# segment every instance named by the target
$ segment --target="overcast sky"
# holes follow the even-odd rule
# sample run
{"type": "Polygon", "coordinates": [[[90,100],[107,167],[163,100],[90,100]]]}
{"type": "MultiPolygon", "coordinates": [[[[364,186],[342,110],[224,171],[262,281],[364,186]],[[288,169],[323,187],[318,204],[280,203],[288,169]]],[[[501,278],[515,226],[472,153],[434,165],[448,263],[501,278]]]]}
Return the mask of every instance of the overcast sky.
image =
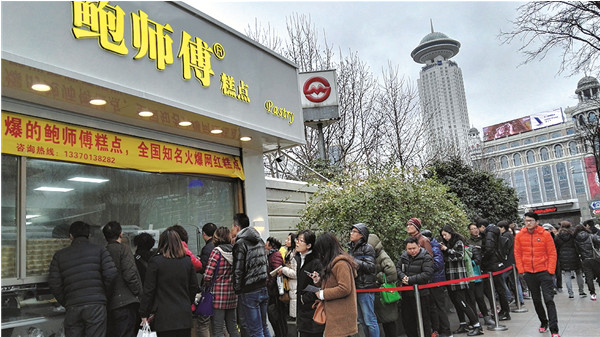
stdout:
{"type": "Polygon", "coordinates": [[[377,76],[390,60],[415,86],[421,66],[412,60],[410,53],[430,31],[430,19],[433,20],[434,30],[445,34],[461,43],[460,51],[453,59],[462,69],[470,123],[481,131],[483,127],[540,112],[577,105],[577,101],[574,93],[578,81],[584,74],[569,77],[557,74],[561,56],[556,52],[550,54],[543,60],[520,66],[524,58],[517,50],[520,46],[517,41],[510,45],[502,45],[498,37],[500,31],[509,31],[512,27],[510,21],[516,16],[519,3],[509,2],[270,2],[191,2],[187,2],[217,20],[243,33],[256,19],[264,28],[269,24],[281,38],[286,38],[286,18],[295,13],[308,15],[319,32],[325,32],[329,44],[333,45],[337,57],[339,48],[347,56],[348,51],[357,52],[377,76]]]}

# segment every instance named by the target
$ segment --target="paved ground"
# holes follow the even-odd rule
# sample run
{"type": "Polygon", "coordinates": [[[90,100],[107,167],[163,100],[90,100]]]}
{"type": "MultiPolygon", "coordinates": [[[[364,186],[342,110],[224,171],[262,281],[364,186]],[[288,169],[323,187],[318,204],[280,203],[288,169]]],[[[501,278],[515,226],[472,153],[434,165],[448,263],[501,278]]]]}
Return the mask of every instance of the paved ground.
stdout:
{"type": "MultiPolygon", "coordinates": [[[[558,293],[554,298],[557,307],[560,333],[562,337],[588,337],[595,336],[600,337],[600,300],[596,301],[591,301],[589,295],[584,298],[580,298],[577,294],[574,299],[569,299],[566,290],[562,293],[558,293]]],[[[485,331],[485,336],[518,337],[537,337],[550,336],[549,332],[545,334],[540,334],[537,330],[540,324],[531,300],[525,300],[525,306],[529,311],[525,313],[511,313],[511,320],[499,322],[509,328],[505,331],[485,331]]],[[[575,295],[578,288],[574,285],[575,295]]],[[[466,335],[454,335],[457,337],[466,335]]]]}

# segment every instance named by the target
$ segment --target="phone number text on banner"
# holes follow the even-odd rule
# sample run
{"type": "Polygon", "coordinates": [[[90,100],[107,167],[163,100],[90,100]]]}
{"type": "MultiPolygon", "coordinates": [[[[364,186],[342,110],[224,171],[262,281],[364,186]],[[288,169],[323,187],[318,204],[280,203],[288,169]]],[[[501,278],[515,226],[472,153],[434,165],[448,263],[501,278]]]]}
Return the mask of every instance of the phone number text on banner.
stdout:
{"type": "Polygon", "coordinates": [[[31,157],[99,165],[118,168],[135,169],[143,171],[167,173],[192,173],[209,174],[244,179],[244,174],[239,157],[214,152],[202,151],[192,148],[152,140],[144,139],[83,127],[12,113],[2,112],[2,153],[31,157]]]}

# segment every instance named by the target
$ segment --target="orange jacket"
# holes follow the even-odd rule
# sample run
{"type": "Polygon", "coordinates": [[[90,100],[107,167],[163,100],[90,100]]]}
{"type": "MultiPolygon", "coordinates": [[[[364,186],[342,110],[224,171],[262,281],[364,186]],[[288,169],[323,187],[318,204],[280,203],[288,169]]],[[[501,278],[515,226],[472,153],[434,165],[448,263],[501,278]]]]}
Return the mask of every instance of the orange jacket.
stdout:
{"type": "Polygon", "coordinates": [[[532,234],[524,226],[516,236],[514,244],[514,254],[517,269],[519,273],[534,273],[547,271],[551,274],[555,273],[557,258],[556,250],[553,239],[550,233],[541,226],[537,226],[532,234]]]}

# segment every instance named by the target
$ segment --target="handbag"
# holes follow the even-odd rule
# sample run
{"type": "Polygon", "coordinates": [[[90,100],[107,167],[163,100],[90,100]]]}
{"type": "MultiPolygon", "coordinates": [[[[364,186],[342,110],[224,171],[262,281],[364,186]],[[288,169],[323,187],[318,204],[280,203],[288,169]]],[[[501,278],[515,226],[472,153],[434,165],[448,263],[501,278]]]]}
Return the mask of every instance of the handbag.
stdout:
{"type": "Polygon", "coordinates": [[[202,291],[201,295],[196,304],[196,309],[192,312],[196,315],[203,316],[214,316],[213,303],[214,298],[212,292],[218,273],[221,258],[221,254],[219,252],[219,258],[217,261],[216,267],[212,277],[210,286],[206,288],[202,291]]]}
{"type": "Polygon", "coordinates": [[[313,321],[318,324],[321,325],[325,324],[326,320],[326,315],[325,313],[323,301],[319,300],[317,300],[313,303],[312,308],[316,310],[315,311],[313,315],[313,321]]]}
{"type": "Polygon", "coordinates": [[[143,326],[138,332],[137,337],[157,337],[157,336],[156,332],[151,331],[150,327],[148,323],[147,323],[143,325],[143,326]]]}
{"type": "MultiPolygon", "coordinates": [[[[382,291],[381,293],[380,300],[382,304],[389,304],[394,303],[400,300],[401,296],[399,292],[397,291],[382,291]]],[[[384,282],[380,288],[380,289],[387,288],[394,288],[396,287],[396,283],[387,283],[386,276],[384,272],[383,277],[383,282],[384,282]]]]}

